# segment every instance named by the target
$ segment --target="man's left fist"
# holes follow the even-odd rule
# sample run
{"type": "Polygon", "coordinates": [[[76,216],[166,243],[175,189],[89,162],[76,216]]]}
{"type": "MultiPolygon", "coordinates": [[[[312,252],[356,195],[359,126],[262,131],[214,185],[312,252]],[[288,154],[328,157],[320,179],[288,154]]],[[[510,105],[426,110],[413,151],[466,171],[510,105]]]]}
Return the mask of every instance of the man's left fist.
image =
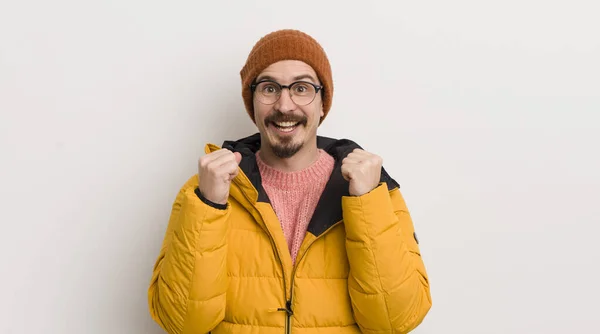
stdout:
{"type": "Polygon", "coordinates": [[[380,182],[383,158],[360,149],[356,149],[342,160],[341,172],[343,176],[349,183],[349,194],[353,196],[360,196],[369,192],[375,188],[380,182]]]}

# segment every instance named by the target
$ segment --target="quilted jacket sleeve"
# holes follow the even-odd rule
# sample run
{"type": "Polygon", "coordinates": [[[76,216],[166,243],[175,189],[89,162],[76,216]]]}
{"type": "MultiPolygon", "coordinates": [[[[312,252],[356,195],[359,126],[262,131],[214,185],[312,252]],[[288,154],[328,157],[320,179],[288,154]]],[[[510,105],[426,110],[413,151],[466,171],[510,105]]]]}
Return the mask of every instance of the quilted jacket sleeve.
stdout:
{"type": "Polygon", "coordinates": [[[353,197],[349,196],[342,199],[343,215],[347,235],[346,244],[350,267],[348,286],[356,321],[364,333],[408,333],[419,325],[431,308],[431,298],[428,278],[414,233],[414,227],[404,200],[399,190],[389,191],[385,183],[381,183],[376,189],[361,196],[353,197]]]}
{"type": "Polygon", "coordinates": [[[207,333],[219,324],[223,319],[225,310],[228,281],[226,270],[227,245],[226,240],[229,208],[223,209],[215,208],[206,204],[196,195],[197,177],[192,177],[180,190],[173,205],[167,229],[158,258],[155,264],[148,293],[149,307],[152,318],[169,334],[190,333],[207,333]]]}

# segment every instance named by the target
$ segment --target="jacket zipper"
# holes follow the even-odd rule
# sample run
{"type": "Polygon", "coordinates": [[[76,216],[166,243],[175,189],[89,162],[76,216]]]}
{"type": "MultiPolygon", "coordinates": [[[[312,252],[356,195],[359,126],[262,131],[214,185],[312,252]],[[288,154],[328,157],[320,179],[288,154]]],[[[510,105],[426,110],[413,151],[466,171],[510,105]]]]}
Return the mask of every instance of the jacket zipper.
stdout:
{"type": "MultiPolygon", "coordinates": [[[[286,319],[284,327],[285,334],[291,334],[291,317],[293,313],[291,306],[291,296],[289,301],[287,298],[287,286],[285,276],[285,269],[280,255],[279,250],[276,246],[274,238],[265,222],[265,225],[272,247],[275,251],[276,256],[282,270],[283,280],[283,285],[284,299],[286,299],[286,303],[285,308],[278,308],[277,311],[282,311],[286,312],[286,319]]],[[[261,212],[257,210],[259,214],[262,218],[261,212]]]]}
{"type": "MultiPolygon", "coordinates": [[[[283,263],[280,256],[278,248],[277,248],[273,237],[270,231],[267,226],[267,230],[272,247],[275,251],[276,256],[282,270],[283,280],[283,285],[284,299],[286,299],[286,308],[279,308],[276,310],[286,312],[286,320],[284,328],[286,334],[291,333],[290,320],[291,316],[293,313],[291,309],[291,301],[287,301],[286,294],[287,296],[287,288],[285,276],[285,269],[283,263]]],[[[266,228],[266,223],[265,226],[266,228]]]]}
{"type": "MultiPolygon", "coordinates": [[[[314,239],[307,247],[305,251],[302,253],[301,257],[297,258],[294,267],[292,271],[292,275],[290,279],[290,299],[286,303],[286,309],[280,309],[278,310],[286,311],[287,315],[286,322],[286,334],[291,334],[291,318],[293,315],[293,311],[292,307],[294,292],[293,293],[294,287],[294,282],[298,265],[306,254],[312,245],[334,227],[338,225],[342,220],[340,220],[331,226],[319,236],[314,239]]],[[[284,282],[285,285],[285,279],[284,282]]]]}
{"type": "Polygon", "coordinates": [[[285,308],[286,316],[286,329],[285,333],[287,334],[291,334],[292,330],[291,323],[291,319],[293,315],[293,311],[291,305],[292,301],[291,300],[291,294],[290,296],[290,300],[286,301],[286,310],[285,308]]]}
{"type": "MultiPolygon", "coordinates": [[[[294,313],[292,308],[293,298],[293,291],[295,275],[297,269],[297,265],[300,261],[305,255],[313,244],[330,230],[344,220],[340,220],[331,226],[318,237],[313,240],[301,257],[297,259],[296,263],[292,271],[292,275],[290,279],[290,298],[291,299],[287,300],[287,287],[285,277],[285,269],[279,253],[279,250],[276,246],[274,238],[265,222],[266,231],[267,230],[272,247],[275,251],[279,263],[282,270],[283,280],[284,295],[284,299],[286,299],[286,303],[285,308],[278,308],[277,311],[284,311],[286,314],[286,319],[284,329],[285,334],[292,334],[291,319],[294,313]]],[[[244,196],[249,202],[253,202],[248,197],[244,192],[244,196]]],[[[259,215],[264,222],[262,215],[259,210],[256,209],[259,215]]]]}
{"type": "MultiPolygon", "coordinates": [[[[286,303],[286,308],[284,309],[279,309],[286,312],[286,316],[285,331],[286,334],[291,334],[292,332],[291,319],[293,315],[292,303],[293,301],[293,282],[291,285],[290,298],[286,303]]],[[[293,277],[292,275],[291,281],[293,281],[293,277]]]]}
{"type": "Polygon", "coordinates": [[[272,246],[275,251],[279,263],[282,270],[283,280],[283,285],[284,299],[286,299],[286,308],[279,308],[276,310],[286,312],[286,319],[285,323],[284,328],[285,333],[287,334],[291,333],[291,317],[293,314],[291,307],[291,297],[288,301],[286,297],[287,293],[287,288],[285,276],[285,269],[283,263],[280,256],[278,248],[276,247],[274,239],[269,231],[269,235],[272,246]]]}
{"type": "MultiPolygon", "coordinates": [[[[276,256],[282,270],[283,280],[283,285],[284,299],[286,299],[286,308],[280,308],[276,310],[281,311],[285,311],[287,315],[286,318],[285,326],[284,326],[286,334],[291,333],[291,321],[290,319],[293,314],[291,307],[291,296],[289,301],[287,298],[287,287],[285,277],[285,269],[280,255],[279,250],[276,246],[274,238],[263,217],[259,210],[255,208],[258,214],[261,218],[265,226],[272,247],[275,251],[276,256]]],[[[243,192],[244,197],[252,204],[252,200],[243,192]]]]}

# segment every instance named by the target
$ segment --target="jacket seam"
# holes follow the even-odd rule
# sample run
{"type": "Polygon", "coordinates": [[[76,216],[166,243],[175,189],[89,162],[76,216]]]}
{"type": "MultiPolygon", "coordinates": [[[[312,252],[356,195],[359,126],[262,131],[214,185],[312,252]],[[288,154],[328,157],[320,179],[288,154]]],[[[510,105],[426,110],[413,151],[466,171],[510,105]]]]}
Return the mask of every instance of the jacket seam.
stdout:
{"type": "Polygon", "coordinates": [[[298,276],[294,279],[299,280],[346,280],[349,278],[347,277],[298,277],[298,276]]]}
{"type": "Polygon", "coordinates": [[[162,284],[168,289],[180,300],[184,303],[188,304],[187,303],[188,298],[185,296],[183,296],[169,285],[167,280],[161,275],[159,275],[157,280],[157,284],[162,284]]]}
{"type": "Polygon", "coordinates": [[[224,295],[226,295],[226,293],[222,293],[214,296],[207,299],[202,300],[200,299],[195,299],[189,298],[189,301],[200,304],[206,303],[211,301],[212,300],[222,297],[224,295]]]}
{"type": "MultiPolygon", "coordinates": [[[[201,218],[201,222],[200,226],[197,231],[197,235],[194,238],[194,245],[193,260],[194,262],[192,266],[191,275],[190,281],[188,289],[188,295],[186,299],[185,310],[185,317],[184,322],[182,328],[185,329],[185,324],[187,323],[189,316],[189,308],[190,302],[195,300],[191,298],[192,288],[194,282],[195,274],[194,276],[195,271],[195,267],[197,262],[196,260],[197,256],[197,249],[198,239],[200,236],[204,223],[204,219],[208,213],[206,209],[205,209],[201,218]]],[[[196,230],[196,228],[193,229],[196,230]]]]}
{"type": "Polygon", "coordinates": [[[370,293],[366,293],[359,290],[351,286],[348,286],[348,288],[361,294],[365,296],[378,296],[383,294],[380,292],[370,293]]]}
{"type": "Polygon", "coordinates": [[[325,325],[321,326],[317,325],[313,326],[295,326],[293,327],[300,328],[336,328],[353,327],[358,325],[355,323],[351,323],[353,324],[337,325],[325,325]]]}
{"type": "Polygon", "coordinates": [[[228,274],[229,277],[235,278],[239,278],[248,279],[248,278],[253,279],[274,279],[279,280],[282,278],[280,277],[269,276],[265,276],[241,275],[236,275],[228,274]]]}
{"type": "MultiPolygon", "coordinates": [[[[417,309],[414,314],[411,315],[407,321],[406,320],[400,328],[400,330],[403,330],[411,325],[419,315],[419,310],[417,309]]],[[[399,287],[405,284],[408,280],[412,279],[415,274],[419,274],[417,270],[413,270],[406,279],[405,279],[397,286],[399,287]]],[[[407,252],[417,255],[415,256],[421,257],[421,252],[419,251],[417,245],[417,250],[413,250],[407,243],[407,252]]],[[[398,213],[402,213],[410,215],[410,212],[407,208],[403,209],[394,210],[394,215],[398,216],[398,213]]],[[[390,196],[393,191],[400,187],[396,187],[389,192],[390,196]]],[[[413,235],[414,237],[414,232],[413,235]]],[[[418,241],[417,244],[418,246],[418,241]]]]}
{"type": "Polygon", "coordinates": [[[361,214],[364,222],[367,227],[367,230],[369,234],[369,246],[368,248],[374,261],[375,269],[379,283],[379,285],[382,289],[381,295],[382,295],[384,302],[390,327],[393,333],[394,331],[392,322],[390,316],[390,312],[388,302],[386,296],[383,292],[383,284],[381,278],[380,272],[379,271],[379,267],[373,247],[372,242],[373,241],[371,237],[372,233],[370,230],[368,222],[365,216],[365,212],[364,208],[363,199],[360,199],[361,210],[361,214]]]}
{"type": "Polygon", "coordinates": [[[284,326],[276,326],[266,325],[248,324],[244,324],[228,321],[224,319],[224,320],[221,321],[234,326],[240,326],[249,327],[247,326],[255,327],[259,327],[276,328],[284,328],[284,326]]]}
{"type": "MultiPolygon", "coordinates": [[[[293,327],[300,328],[338,328],[349,327],[353,327],[357,325],[355,322],[351,324],[326,326],[326,325],[321,326],[317,325],[313,326],[295,326],[293,327]]],[[[283,328],[284,326],[259,325],[255,324],[244,324],[231,322],[231,321],[224,320],[222,321],[226,323],[235,326],[243,326],[248,327],[246,326],[257,327],[278,328],[283,328]]]]}

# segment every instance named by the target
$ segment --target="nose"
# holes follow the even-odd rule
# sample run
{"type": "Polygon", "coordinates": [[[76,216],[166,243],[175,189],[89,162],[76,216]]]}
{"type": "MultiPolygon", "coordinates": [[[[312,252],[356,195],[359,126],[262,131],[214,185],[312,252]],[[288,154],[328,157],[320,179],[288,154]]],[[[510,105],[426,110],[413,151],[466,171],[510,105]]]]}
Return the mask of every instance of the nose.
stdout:
{"type": "Polygon", "coordinates": [[[291,98],[290,94],[289,89],[285,88],[281,90],[281,95],[275,106],[276,110],[277,110],[283,113],[288,112],[294,111],[295,110],[297,106],[296,105],[291,98]]]}

